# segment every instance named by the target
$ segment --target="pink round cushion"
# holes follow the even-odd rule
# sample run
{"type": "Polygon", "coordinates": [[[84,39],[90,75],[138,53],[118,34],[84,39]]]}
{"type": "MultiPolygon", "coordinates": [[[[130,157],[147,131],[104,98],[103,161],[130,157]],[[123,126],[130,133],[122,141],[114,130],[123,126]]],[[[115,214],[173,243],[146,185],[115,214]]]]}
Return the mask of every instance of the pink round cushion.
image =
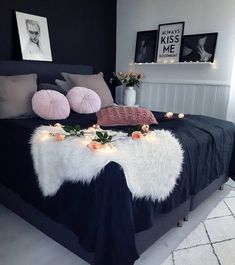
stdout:
{"type": "Polygon", "coordinates": [[[82,113],[87,114],[96,112],[100,110],[101,106],[101,100],[97,93],[90,89],[83,87],[75,87],[70,90],[69,91],[66,96],[69,102],[70,106],[72,110],[78,113],[82,113]]]}
{"type": "Polygon", "coordinates": [[[52,120],[56,120],[65,119],[69,116],[70,112],[70,107],[67,98],[62,94],[56,91],[50,90],[42,90],[35,93],[32,99],[32,107],[34,112],[40,117],[44,119],[52,120]]]}

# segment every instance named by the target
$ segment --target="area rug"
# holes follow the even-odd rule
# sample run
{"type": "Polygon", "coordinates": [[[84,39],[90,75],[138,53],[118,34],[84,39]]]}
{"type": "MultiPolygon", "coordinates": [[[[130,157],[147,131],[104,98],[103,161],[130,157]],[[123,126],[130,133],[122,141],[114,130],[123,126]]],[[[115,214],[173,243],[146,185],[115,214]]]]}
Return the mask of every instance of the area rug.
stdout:
{"type": "Polygon", "coordinates": [[[227,188],[231,190],[218,204],[202,222],[187,236],[169,256],[161,265],[181,265],[185,264],[194,265],[235,265],[235,182],[232,181],[226,184],[227,188]]]}

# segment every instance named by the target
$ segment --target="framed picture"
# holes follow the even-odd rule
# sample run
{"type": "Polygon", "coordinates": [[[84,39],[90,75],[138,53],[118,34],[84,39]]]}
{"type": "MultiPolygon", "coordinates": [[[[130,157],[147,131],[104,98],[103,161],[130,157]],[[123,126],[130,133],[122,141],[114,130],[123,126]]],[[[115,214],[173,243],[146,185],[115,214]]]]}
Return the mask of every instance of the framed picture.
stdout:
{"type": "Polygon", "coordinates": [[[180,62],[211,62],[211,64],[214,60],[215,51],[218,33],[204,33],[206,34],[187,35],[183,36],[180,58],[180,62]]]}
{"type": "Polygon", "coordinates": [[[51,52],[49,36],[48,30],[47,19],[46,17],[37,16],[23,13],[16,11],[16,17],[19,36],[22,56],[22,59],[29,60],[52,61],[52,57],[51,52]]]}
{"type": "Polygon", "coordinates": [[[180,53],[181,47],[181,42],[184,30],[184,22],[177,22],[175,23],[161,24],[159,25],[158,34],[158,42],[156,56],[156,62],[161,63],[172,63],[179,62],[180,53]]]}
{"type": "Polygon", "coordinates": [[[135,57],[135,62],[138,63],[154,62],[155,52],[156,48],[157,34],[157,30],[151,30],[147,31],[143,31],[137,32],[136,44],[135,57]]]}

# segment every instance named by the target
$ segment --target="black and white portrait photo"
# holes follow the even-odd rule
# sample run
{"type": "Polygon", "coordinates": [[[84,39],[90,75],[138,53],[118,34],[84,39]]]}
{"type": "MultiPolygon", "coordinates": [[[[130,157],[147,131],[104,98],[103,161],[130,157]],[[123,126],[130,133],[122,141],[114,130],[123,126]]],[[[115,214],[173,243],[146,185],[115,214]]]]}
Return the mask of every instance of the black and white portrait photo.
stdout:
{"type": "Polygon", "coordinates": [[[48,61],[52,61],[52,58],[50,44],[48,29],[47,20],[45,17],[37,16],[19,12],[16,11],[16,16],[19,35],[22,57],[25,60],[33,60],[48,61]]]}
{"type": "Polygon", "coordinates": [[[136,44],[135,57],[135,61],[136,63],[140,63],[153,62],[154,61],[156,45],[157,37],[157,30],[151,30],[149,31],[145,31],[137,32],[136,44]]]}
{"type": "Polygon", "coordinates": [[[207,33],[205,34],[187,35],[183,37],[183,39],[181,49],[180,62],[211,62],[211,64],[214,60],[215,51],[218,33],[207,33]]]}

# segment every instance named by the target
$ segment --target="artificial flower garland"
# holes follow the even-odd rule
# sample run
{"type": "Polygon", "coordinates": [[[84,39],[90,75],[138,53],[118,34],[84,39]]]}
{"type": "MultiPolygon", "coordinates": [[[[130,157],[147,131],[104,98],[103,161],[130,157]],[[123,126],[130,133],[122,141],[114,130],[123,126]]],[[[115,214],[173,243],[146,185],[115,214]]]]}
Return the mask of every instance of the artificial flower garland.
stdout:
{"type": "MultiPolygon", "coordinates": [[[[89,128],[84,130],[81,129],[80,125],[71,126],[66,125],[62,125],[58,123],[57,123],[52,127],[62,128],[64,131],[64,133],[60,132],[54,133],[49,132],[49,136],[55,137],[56,142],[57,141],[62,141],[71,136],[84,137],[91,140],[87,147],[94,151],[103,148],[107,146],[111,148],[113,148],[112,141],[113,136],[108,134],[108,132],[100,128],[101,127],[97,124],[96,124],[89,128]]],[[[149,125],[138,125],[128,129],[128,136],[132,137],[133,140],[139,140],[151,132],[149,130],[149,125]]]]}

